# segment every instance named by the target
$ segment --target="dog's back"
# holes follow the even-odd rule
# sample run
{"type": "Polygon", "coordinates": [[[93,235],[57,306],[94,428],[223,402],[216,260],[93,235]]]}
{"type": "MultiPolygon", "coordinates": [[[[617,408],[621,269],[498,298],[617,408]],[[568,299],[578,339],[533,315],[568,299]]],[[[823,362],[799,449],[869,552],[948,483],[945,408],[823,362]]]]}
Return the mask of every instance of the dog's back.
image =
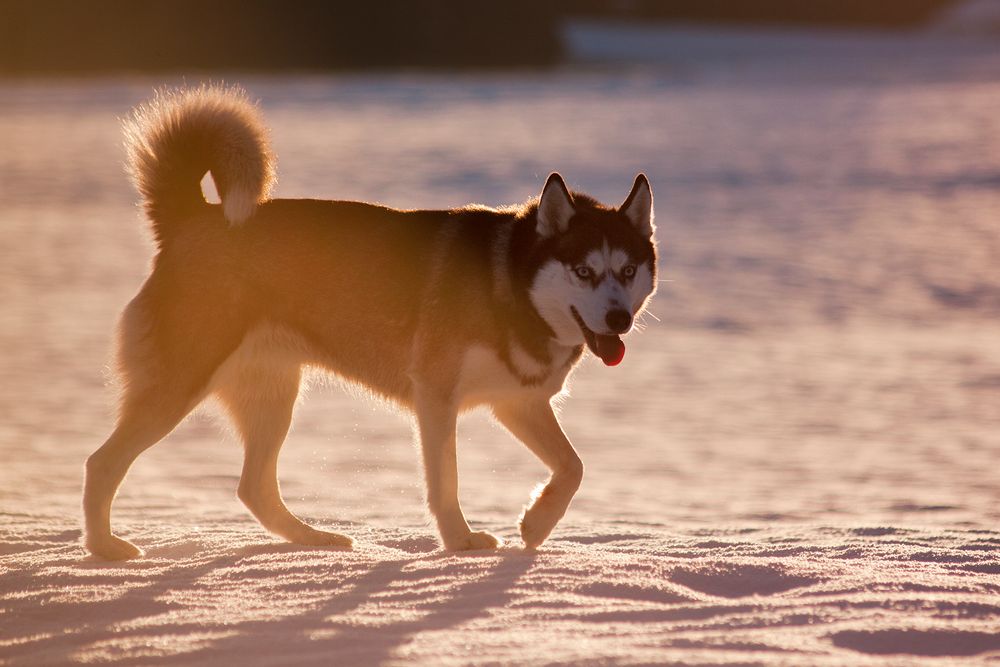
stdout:
{"type": "Polygon", "coordinates": [[[206,88],[182,96],[168,94],[138,112],[128,124],[130,167],[151,221],[158,247],[153,272],[123,319],[120,341],[120,371],[130,385],[133,376],[162,370],[177,382],[177,360],[184,359],[185,391],[195,396],[204,391],[213,372],[249,332],[261,326],[283,327],[298,336],[309,362],[324,367],[398,402],[409,403],[413,344],[421,316],[434,309],[438,327],[481,326],[488,336],[490,310],[475,311],[482,299],[461,297],[490,292],[490,246],[501,225],[512,225],[514,215],[480,208],[450,211],[398,211],[367,203],[306,200],[264,200],[275,174],[262,123],[250,104],[230,91],[206,88]],[[207,204],[199,181],[210,170],[223,204],[207,204]],[[433,280],[434,299],[423,298],[433,280]]]}

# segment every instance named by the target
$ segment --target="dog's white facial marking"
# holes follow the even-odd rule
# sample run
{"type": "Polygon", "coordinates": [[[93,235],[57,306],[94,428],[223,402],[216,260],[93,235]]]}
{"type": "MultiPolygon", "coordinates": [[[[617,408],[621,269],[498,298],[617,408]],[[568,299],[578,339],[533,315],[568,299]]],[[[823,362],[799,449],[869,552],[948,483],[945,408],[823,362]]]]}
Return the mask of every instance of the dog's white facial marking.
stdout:
{"type": "Polygon", "coordinates": [[[612,271],[616,274],[621,275],[626,266],[631,263],[631,259],[625,251],[621,249],[616,248],[610,251],[609,263],[612,271]]]}
{"type": "Polygon", "coordinates": [[[599,278],[606,276],[617,277],[619,280],[632,277],[624,274],[626,266],[635,266],[628,254],[625,250],[618,248],[610,248],[606,241],[601,250],[592,250],[586,257],[583,265],[590,269],[593,275],[599,278]]]}
{"type": "Polygon", "coordinates": [[[597,333],[611,333],[607,323],[608,312],[625,309],[634,317],[642,309],[654,290],[651,267],[647,264],[636,264],[626,251],[620,248],[610,248],[606,242],[602,248],[590,251],[581,263],[569,266],[552,259],[536,275],[530,293],[531,300],[540,314],[554,331],[560,344],[575,345],[584,342],[579,325],[571,315],[574,308],[588,328],[597,333]]]}
{"type": "Polygon", "coordinates": [[[596,276],[602,276],[606,274],[610,263],[609,250],[606,242],[602,250],[593,250],[585,257],[585,265],[593,271],[596,276]]]}
{"type": "Polygon", "coordinates": [[[633,266],[628,253],[619,248],[611,249],[606,241],[602,248],[593,250],[586,255],[583,264],[573,267],[572,275],[579,290],[571,304],[591,330],[600,333],[611,333],[606,323],[607,314],[614,310],[628,310],[632,315],[636,311],[630,306],[634,302],[625,283],[634,284],[633,276],[625,277],[624,272],[626,266],[633,266]],[[580,276],[582,267],[586,268],[585,277],[580,276]]]}
{"type": "Polygon", "coordinates": [[[572,304],[574,306],[588,328],[597,333],[611,333],[605,320],[609,311],[627,309],[629,301],[624,285],[609,272],[602,276],[596,288],[590,289],[590,295],[584,294],[572,304]]]}
{"type": "Polygon", "coordinates": [[[556,340],[561,344],[569,346],[584,344],[584,335],[570,313],[570,309],[582,288],[579,279],[575,277],[570,268],[554,259],[545,263],[536,274],[529,293],[532,303],[539,314],[553,330],[556,340]]]}
{"type": "Polygon", "coordinates": [[[637,266],[634,277],[628,288],[628,302],[632,313],[635,315],[644,307],[646,303],[655,291],[655,285],[652,274],[651,267],[644,263],[637,266]]]}

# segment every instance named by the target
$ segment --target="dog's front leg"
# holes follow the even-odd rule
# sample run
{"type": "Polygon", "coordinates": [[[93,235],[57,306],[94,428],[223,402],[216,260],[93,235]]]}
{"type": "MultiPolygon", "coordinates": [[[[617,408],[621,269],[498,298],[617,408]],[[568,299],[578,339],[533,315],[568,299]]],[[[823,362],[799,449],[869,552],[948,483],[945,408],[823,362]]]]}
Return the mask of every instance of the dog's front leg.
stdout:
{"type": "Polygon", "coordinates": [[[459,502],[456,439],[457,410],[451,400],[434,392],[419,392],[415,405],[421,449],[426,480],[427,504],[436,521],[443,545],[448,550],[488,549],[497,547],[500,543],[498,538],[485,531],[473,532],[466,521],[459,502]]]}
{"type": "Polygon", "coordinates": [[[526,445],[553,473],[548,482],[537,488],[530,503],[524,510],[520,519],[520,531],[526,547],[535,548],[545,540],[565,513],[582,480],[583,464],[559,424],[550,404],[546,399],[527,402],[513,402],[493,406],[494,413],[501,424],[526,445]]]}

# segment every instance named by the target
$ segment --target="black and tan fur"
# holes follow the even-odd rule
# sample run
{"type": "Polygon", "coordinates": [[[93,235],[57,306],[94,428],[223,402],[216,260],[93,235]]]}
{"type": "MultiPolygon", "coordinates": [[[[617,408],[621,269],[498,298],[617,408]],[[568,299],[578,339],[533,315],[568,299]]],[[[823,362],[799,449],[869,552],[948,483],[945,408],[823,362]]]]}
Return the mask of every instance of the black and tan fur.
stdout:
{"type": "MultiPolygon", "coordinates": [[[[426,476],[428,504],[446,549],[492,548],[499,541],[487,532],[472,532],[459,507],[455,444],[455,418],[463,410],[483,403],[553,471],[550,479],[522,516],[520,528],[527,547],[539,546],[562,516],[582,478],[583,467],[549,405],[584,350],[582,332],[539,312],[537,275],[543,265],[554,275],[553,257],[572,263],[609,239],[648,267],[649,279],[630,315],[642,308],[655,283],[655,249],[652,242],[651,195],[644,214],[647,230],[632,221],[636,214],[569,193],[558,176],[551,177],[541,202],[500,210],[477,207],[437,211],[402,211],[360,202],[267,199],[275,168],[257,110],[238,90],[206,88],[162,93],[125,123],[130,166],[152,225],[158,249],[150,276],[121,316],[118,333],[117,371],[122,387],[118,422],[110,438],[87,460],[84,505],[87,549],[110,560],[134,557],[142,552],[110,532],[110,506],[121,482],[135,457],[164,437],[206,397],[216,396],[234,422],[246,450],[238,495],[266,529],[290,541],[311,545],[351,546],[350,538],[311,528],[290,513],[281,499],[276,473],[278,452],[288,430],[304,367],[326,370],[415,413],[426,476]],[[207,170],[211,173],[224,204],[211,206],[204,199],[199,183],[207,170]]],[[[644,177],[638,178],[630,200],[649,191],[644,177]]]]}

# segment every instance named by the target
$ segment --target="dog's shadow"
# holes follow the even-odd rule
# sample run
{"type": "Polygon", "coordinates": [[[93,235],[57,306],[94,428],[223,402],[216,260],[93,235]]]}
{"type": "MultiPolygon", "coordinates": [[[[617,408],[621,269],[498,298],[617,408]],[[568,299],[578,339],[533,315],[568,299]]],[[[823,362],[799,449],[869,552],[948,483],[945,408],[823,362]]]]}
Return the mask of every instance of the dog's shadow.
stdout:
{"type": "MultiPolygon", "coordinates": [[[[144,664],[227,664],[238,658],[261,664],[320,662],[332,664],[381,664],[417,635],[452,628],[486,616],[515,599],[517,583],[536,563],[535,552],[512,548],[455,554],[439,551],[431,538],[399,538],[374,552],[310,549],[280,542],[218,549],[199,558],[195,541],[152,548],[148,558],[126,563],[112,563],[78,555],[78,530],[51,536],[52,550],[36,566],[23,568],[9,583],[27,590],[58,567],[63,585],[90,590],[104,583],[126,588],[124,595],[82,600],[75,596],[53,598],[49,589],[13,605],[38,621],[13,651],[14,655],[54,664],[72,661],[92,651],[117,652],[124,646],[146,642],[169,645],[171,636],[182,640],[176,651],[141,656],[144,664]],[[44,614],[33,607],[44,601],[44,614]],[[59,635],[63,640],[46,640],[59,635]]],[[[117,656],[127,661],[131,648],[117,656]]]]}
{"type": "Polygon", "coordinates": [[[197,651],[180,656],[185,662],[211,662],[242,654],[268,664],[305,659],[321,659],[332,664],[381,664],[419,633],[439,631],[458,626],[488,615],[492,609],[502,608],[513,599],[515,585],[530,569],[535,561],[535,552],[517,549],[504,549],[494,552],[470,552],[462,554],[424,553],[405,559],[372,563],[365,573],[353,581],[349,591],[331,593],[309,611],[280,618],[240,624],[237,632],[197,651]]]}

